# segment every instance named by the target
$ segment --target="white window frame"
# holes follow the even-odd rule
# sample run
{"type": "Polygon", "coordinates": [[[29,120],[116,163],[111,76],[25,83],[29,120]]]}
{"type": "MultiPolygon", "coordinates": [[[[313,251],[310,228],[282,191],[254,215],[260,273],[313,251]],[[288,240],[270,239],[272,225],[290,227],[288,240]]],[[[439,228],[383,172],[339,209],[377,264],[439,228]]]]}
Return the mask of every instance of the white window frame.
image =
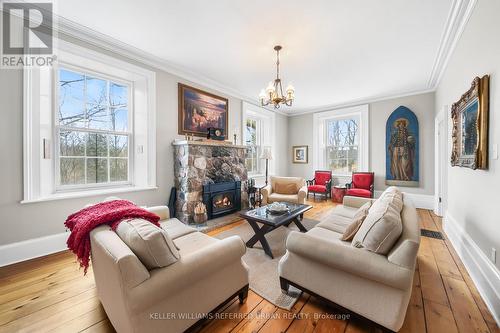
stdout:
{"type": "Polygon", "coordinates": [[[52,68],[28,67],[24,68],[24,180],[24,198],[20,203],[25,203],[126,192],[156,189],[156,85],[154,72],[107,55],[67,42],[58,40],[57,61],[52,68]],[[93,184],[89,186],[58,186],[58,177],[56,163],[58,161],[59,141],[56,124],[58,102],[57,85],[59,66],[108,79],[114,82],[127,84],[133,89],[129,89],[130,98],[129,123],[132,138],[129,144],[129,181],[122,183],[113,183],[93,184]]]}
{"type": "MultiPolygon", "coordinates": [[[[134,118],[133,89],[133,82],[114,77],[75,65],[65,63],[60,61],[57,69],[54,74],[54,99],[55,103],[54,110],[54,135],[53,139],[54,145],[54,169],[55,191],[56,193],[86,189],[114,188],[134,185],[134,161],[135,159],[133,147],[135,133],[133,123],[134,118]],[[115,132],[107,130],[91,129],[87,128],[69,127],[59,124],[57,109],[59,100],[59,72],[61,68],[84,75],[91,75],[92,77],[123,85],[128,87],[128,109],[127,120],[128,128],[127,132],[115,132]],[[109,181],[110,177],[110,168],[108,164],[108,182],[104,183],[90,183],[70,185],[61,185],[60,180],[60,149],[59,134],[61,130],[65,130],[91,133],[114,134],[128,137],[128,155],[127,159],[128,175],[128,181],[114,182],[109,181]]],[[[108,145],[108,162],[109,164],[109,143],[108,145]]],[[[87,168],[85,158],[85,169],[87,168]]]]}
{"type": "MultiPolygon", "coordinates": [[[[244,135],[245,135],[246,119],[248,118],[258,120],[259,128],[257,128],[257,143],[260,148],[257,154],[258,171],[247,175],[251,178],[256,178],[265,177],[265,161],[260,159],[263,147],[270,147],[273,158],[276,158],[275,149],[275,137],[277,134],[275,130],[275,113],[266,109],[246,102],[242,102],[242,131],[243,145],[246,141],[244,135]]],[[[271,159],[269,162],[269,175],[273,175],[275,172],[275,164],[271,159]]]]}
{"type": "MultiPolygon", "coordinates": [[[[359,161],[359,171],[368,171],[370,166],[369,161],[369,104],[356,106],[317,113],[313,114],[313,133],[314,137],[313,154],[313,164],[315,170],[327,170],[328,168],[326,156],[327,141],[326,123],[331,120],[339,120],[351,117],[359,117],[359,128],[358,132],[359,138],[359,151],[358,155],[359,161]]],[[[334,174],[334,176],[343,177],[352,175],[350,174],[334,174]]]]}
{"type": "MultiPolygon", "coordinates": [[[[245,123],[244,130],[244,135],[246,136],[246,124],[247,120],[250,120],[255,121],[256,125],[256,142],[255,144],[257,157],[256,155],[256,170],[254,171],[249,171],[248,174],[250,175],[254,175],[261,174],[261,163],[259,163],[259,158],[262,151],[262,126],[261,119],[258,118],[253,116],[248,116],[245,118],[244,125],[245,123]]],[[[250,147],[253,145],[247,145],[247,141],[245,136],[244,139],[244,145],[250,147]]]]}

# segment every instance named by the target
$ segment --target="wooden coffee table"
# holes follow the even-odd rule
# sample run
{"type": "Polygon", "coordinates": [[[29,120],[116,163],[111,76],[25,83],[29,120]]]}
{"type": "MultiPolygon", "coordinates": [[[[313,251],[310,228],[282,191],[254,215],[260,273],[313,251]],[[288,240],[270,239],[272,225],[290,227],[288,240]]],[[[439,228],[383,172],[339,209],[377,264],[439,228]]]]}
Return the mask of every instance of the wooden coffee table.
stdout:
{"type": "Polygon", "coordinates": [[[281,226],[289,226],[292,222],[295,223],[301,232],[307,232],[306,228],[301,223],[304,213],[313,207],[312,206],[303,204],[285,203],[289,208],[288,212],[280,214],[272,214],[267,210],[267,206],[260,207],[255,209],[244,211],[238,214],[248,222],[256,234],[251,239],[246,242],[247,247],[252,248],[258,240],[260,242],[265,252],[269,257],[274,258],[272,252],[268,243],[264,235],[281,226]],[[259,228],[259,223],[263,225],[259,228]]]}

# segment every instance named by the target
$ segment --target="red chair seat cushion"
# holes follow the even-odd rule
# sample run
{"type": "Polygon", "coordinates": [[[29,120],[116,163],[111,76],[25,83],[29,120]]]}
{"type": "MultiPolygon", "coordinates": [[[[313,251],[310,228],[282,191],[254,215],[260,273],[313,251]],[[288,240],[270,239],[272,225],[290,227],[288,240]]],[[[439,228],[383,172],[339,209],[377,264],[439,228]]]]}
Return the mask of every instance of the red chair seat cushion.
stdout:
{"type": "Polygon", "coordinates": [[[352,189],[348,189],[346,192],[346,195],[351,196],[365,197],[370,198],[371,196],[371,192],[368,190],[356,188],[352,189]]]}
{"type": "Polygon", "coordinates": [[[326,193],[327,191],[326,186],[324,185],[312,185],[308,186],[308,192],[326,193]]]}

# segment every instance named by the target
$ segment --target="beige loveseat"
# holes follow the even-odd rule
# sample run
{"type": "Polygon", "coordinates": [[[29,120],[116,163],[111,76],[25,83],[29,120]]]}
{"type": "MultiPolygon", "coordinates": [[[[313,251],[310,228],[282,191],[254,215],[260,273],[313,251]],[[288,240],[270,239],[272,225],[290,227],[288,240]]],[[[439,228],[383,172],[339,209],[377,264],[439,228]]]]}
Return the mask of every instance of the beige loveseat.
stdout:
{"type": "Polygon", "coordinates": [[[270,181],[268,185],[261,189],[261,193],[263,197],[263,205],[274,202],[290,202],[295,203],[304,204],[307,193],[307,189],[306,184],[304,179],[299,177],[285,177],[271,176],[270,181]],[[288,193],[278,193],[278,187],[281,185],[282,190],[283,188],[289,190],[288,186],[292,186],[291,192],[287,191],[282,191],[288,193]]]}
{"type": "Polygon", "coordinates": [[[287,252],[278,264],[282,290],[288,290],[289,284],[320,296],[391,330],[398,331],[402,326],[411,294],[415,263],[420,240],[420,231],[416,209],[408,198],[402,192],[402,209],[400,213],[402,225],[402,233],[387,254],[379,254],[353,246],[351,242],[341,241],[342,234],[350,223],[358,208],[371,199],[345,196],[343,206],[337,206],[332,214],[306,233],[291,232],[286,242],[287,252]]]}
{"type": "Polygon", "coordinates": [[[174,218],[169,218],[168,208],[164,206],[147,208],[161,217],[160,225],[173,240],[180,253],[180,259],[169,266],[148,271],[138,258],[116,233],[107,226],[100,226],[91,232],[92,265],[96,283],[98,296],[114,328],[119,332],[182,332],[197,322],[202,314],[207,314],[229,299],[239,296],[242,303],[245,299],[248,291],[248,269],[241,259],[247,248],[241,239],[235,236],[220,240],[211,237],[197,231],[174,218]]]}

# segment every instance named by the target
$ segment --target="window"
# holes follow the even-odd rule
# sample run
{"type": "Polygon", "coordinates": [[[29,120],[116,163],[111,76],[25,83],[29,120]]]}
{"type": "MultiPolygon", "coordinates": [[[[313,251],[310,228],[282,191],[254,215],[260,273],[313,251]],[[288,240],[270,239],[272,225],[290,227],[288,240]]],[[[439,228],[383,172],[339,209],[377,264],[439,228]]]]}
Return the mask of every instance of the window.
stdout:
{"type": "Polygon", "coordinates": [[[313,155],[314,169],[319,170],[331,170],[334,175],[350,177],[352,172],[369,170],[369,144],[368,140],[369,134],[369,125],[368,104],[336,110],[316,113],[313,116],[313,132],[315,136],[313,144],[313,155]]]}
{"type": "MultiPolygon", "coordinates": [[[[246,165],[249,176],[256,178],[261,177],[265,174],[265,161],[261,157],[264,151],[269,150],[272,155],[273,150],[275,133],[275,116],[273,112],[257,106],[244,102],[242,104],[242,132],[243,144],[247,146],[246,165]]],[[[268,172],[273,174],[274,163],[270,161],[268,172]]]]}
{"type": "Polygon", "coordinates": [[[260,141],[259,135],[260,133],[260,124],[259,120],[251,118],[246,118],[246,124],[244,129],[245,133],[245,145],[248,146],[247,151],[247,155],[245,163],[248,173],[253,174],[259,173],[259,159],[260,145],[259,147],[260,141]]]}
{"type": "Polygon", "coordinates": [[[24,141],[24,203],[67,198],[156,189],[156,85],[154,72],[110,56],[59,39],[57,46],[57,60],[52,67],[32,67],[24,69],[24,141]]]}
{"type": "Polygon", "coordinates": [[[358,132],[359,124],[359,117],[355,116],[347,118],[327,120],[326,125],[327,144],[326,149],[326,161],[328,169],[331,170],[335,174],[349,174],[358,170],[359,162],[359,136],[358,132]]]}
{"type": "Polygon", "coordinates": [[[59,101],[56,123],[56,129],[58,145],[56,166],[59,189],[69,186],[83,185],[92,186],[98,184],[129,183],[131,162],[129,148],[133,135],[129,121],[132,110],[129,102],[130,84],[108,79],[91,74],[60,68],[58,72],[58,93],[59,101]]]}

